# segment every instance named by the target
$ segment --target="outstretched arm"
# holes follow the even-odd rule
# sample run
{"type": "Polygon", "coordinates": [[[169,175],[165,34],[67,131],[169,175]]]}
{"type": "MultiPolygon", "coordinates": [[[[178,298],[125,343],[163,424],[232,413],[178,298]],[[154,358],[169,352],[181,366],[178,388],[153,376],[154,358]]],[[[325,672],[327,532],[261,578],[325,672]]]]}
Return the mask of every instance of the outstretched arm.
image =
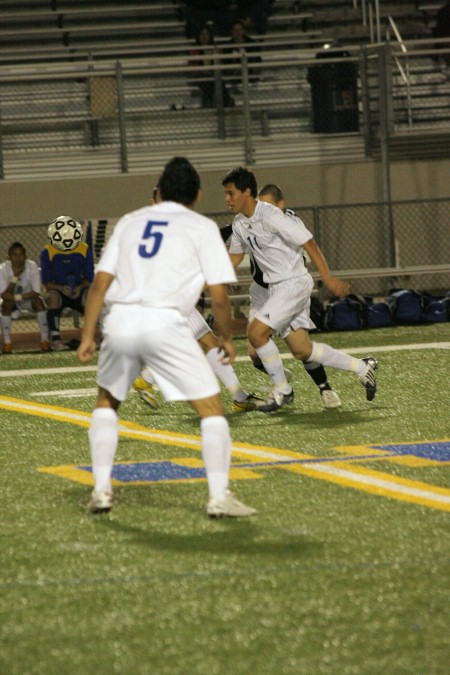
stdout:
{"type": "Polygon", "coordinates": [[[311,259],[327,288],[337,297],[343,297],[349,294],[350,285],[346,282],[332,275],[331,274],[326,260],[321,250],[314,240],[311,239],[304,244],[303,247],[311,259]]]}

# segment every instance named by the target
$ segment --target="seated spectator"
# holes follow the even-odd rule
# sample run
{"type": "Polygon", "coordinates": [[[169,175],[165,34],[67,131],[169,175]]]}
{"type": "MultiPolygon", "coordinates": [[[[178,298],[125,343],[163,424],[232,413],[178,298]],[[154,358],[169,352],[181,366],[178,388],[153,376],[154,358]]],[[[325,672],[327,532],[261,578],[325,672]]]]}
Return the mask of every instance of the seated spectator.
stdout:
{"type": "Polygon", "coordinates": [[[246,32],[243,22],[239,20],[233,23],[231,30],[231,39],[223,45],[223,54],[236,54],[236,58],[223,60],[227,65],[232,66],[232,70],[227,72],[227,78],[230,83],[234,85],[241,83],[242,79],[242,64],[241,51],[245,50],[249,67],[249,82],[254,83],[260,79],[259,69],[251,68],[252,64],[261,63],[261,58],[259,54],[260,49],[255,40],[249,36],[246,32]]]}
{"type": "Polygon", "coordinates": [[[9,259],[0,265],[1,326],[3,338],[2,354],[12,353],[11,332],[12,319],[16,312],[19,317],[23,310],[35,312],[41,336],[41,351],[49,351],[50,347],[46,311],[41,295],[41,283],[39,269],[34,261],[28,260],[25,248],[20,242],[16,241],[9,247],[8,252],[9,259]]]}
{"type": "Polygon", "coordinates": [[[51,348],[55,351],[61,351],[69,348],[61,342],[60,327],[60,318],[62,310],[67,307],[83,314],[88,290],[94,276],[94,266],[92,249],[85,242],[81,241],[75,247],[68,250],[61,250],[55,247],[49,242],[41,252],[40,257],[42,283],[46,289],[47,317],[51,340],[51,348]]]}
{"type": "MultiPolygon", "coordinates": [[[[208,108],[217,107],[218,104],[216,92],[216,74],[213,69],[214,63],[213,55],[216,50],[213,33],[209,25],[205,25],[201,29],[196,39],[197,47],[190,52],[191,57],[190,62],[193,67],[193,74],[195,78],[195,84],[200,88],[202,108],[208,108]],[[200,67],[209,67],[209,70],[200,67]]],[[[226,86],[222,80],[219,73],[219,86],[222,92],[222,103],[224,107],[230,107],[234,106],[234,100],[230,95],[226,86]]]]}

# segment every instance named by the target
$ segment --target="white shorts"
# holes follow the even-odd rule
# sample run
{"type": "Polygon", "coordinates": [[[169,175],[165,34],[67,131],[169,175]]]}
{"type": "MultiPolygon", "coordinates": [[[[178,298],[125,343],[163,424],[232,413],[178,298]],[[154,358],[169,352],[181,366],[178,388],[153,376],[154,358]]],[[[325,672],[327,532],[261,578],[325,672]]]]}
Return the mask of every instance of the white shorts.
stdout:
{"type": "Polygon", "coordinates": [[[249,291],[250,299],[249,322],[255,317],[257,313],[263,306],[267,300],[269,296],[269,292],[268,288],[263,287],[255,282],[253,282],[250,287],[249,291]]]}
{"type": "Polygon", "coordinates": [[[14,302],[15,308],[13,312],[15,311],[20,313],[24,311],[34,313],[33,307],[31,299],[25,299],[27,300],[15,301],[14,302]]]}
{"type": "Polygon", "coordinates": [[[297,279],[291,279],[269,285],[267,300],[254,314],[254,318],[271,327],[275,333],[284,338],[291,332],[301,328],[308,330],[314,329],[315,325],[310,318],[310,299],[313,286],[313,280],[309,274],[297,279]]]}
{"type": "Polygon", "coordinates": [[[188,323],[193,333],[196,340],[200,340],[203,336],[212,331],[199,311],[194,307],[192,311],[187,318],[188,323]]]}
{"type": "Polygon", "coordinates": [[[219,386],[216,378],[198,343],[192,333],[187,320],[177,310],[148,308],[137,305],[113,305],[105,320],[103,331],[104,338],[101,345],[98,363],[97,384],[107,390],[117,401],[124,401],[131,385],[140,373],[144,363],[149,367],[163,396],[167,401],[203,399],[219,393],[219,386]]]}

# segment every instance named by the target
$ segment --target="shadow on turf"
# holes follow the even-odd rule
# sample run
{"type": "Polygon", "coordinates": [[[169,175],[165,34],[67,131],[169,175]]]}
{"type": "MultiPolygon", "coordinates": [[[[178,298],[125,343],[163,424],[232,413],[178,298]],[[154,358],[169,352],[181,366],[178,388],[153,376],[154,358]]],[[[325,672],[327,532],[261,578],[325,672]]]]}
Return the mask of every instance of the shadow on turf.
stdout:
{"type": "Polygon", "coordinates": [[[286,409],[278,412],[263,416],[249,415],[245,416],[244,424],[240,424],[243,416],[236,420],[236,415],[227,416],[231,429],[237,429],[251,426],[260,427],[265,426],[261,420],[266,420],[272,429],[278,425],[298,425],[322,429],[325,427],[352,426],[369,422],[375,422],[379,419],[385,421],[385,416],[382,410],[389,410],[389,407],[374,406],[369,410],[365,407],[346,411],[342,410],[320,411],[311,413],[307,411],[303,412],[286,409]],[[378,414],[374,415],[375,409],[378,414]],[[255,424],[249,424],[250,421],[255,424]]]}
{"type": "Polygon", "coordinates": [[[256,521],[229,519],[219,521],[212,521],[213,530],[199,533],[169,533],[155,529],[140,527],[111,519],[101,518],[99,522],[101,526],[118,534],[123,535],[127,542],[154,550],[158,550],[181,553],[186,555],[204,553],[213,554],[235,554],[258,557],[258,560],[265,557],[288,558],[296,558],[314,555],[323,548],[323,543],[310,539],[306,533],[300,533],[293,535],[283,535],[284,539],[276,540],[265,531],[257,527],[256,521]]]}

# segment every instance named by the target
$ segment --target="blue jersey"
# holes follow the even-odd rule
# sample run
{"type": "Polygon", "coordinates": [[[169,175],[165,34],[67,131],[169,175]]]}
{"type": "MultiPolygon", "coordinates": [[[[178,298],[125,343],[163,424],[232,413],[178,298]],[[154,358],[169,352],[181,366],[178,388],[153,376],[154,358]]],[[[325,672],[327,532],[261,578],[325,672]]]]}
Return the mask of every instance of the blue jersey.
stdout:
{"type": "Polygon", "coordinates": [[[92,282],[94,277],[94,267],[92,250],[86,243],[81,242],[76,248],[70,251],[61,251],[53,247],[49,242],[41,252],[40,256],[41,276],[42,282],[45,286],[50,282],[60,285],[69,285],[73,287],[80,285],[82,281],[92,282]]]}

